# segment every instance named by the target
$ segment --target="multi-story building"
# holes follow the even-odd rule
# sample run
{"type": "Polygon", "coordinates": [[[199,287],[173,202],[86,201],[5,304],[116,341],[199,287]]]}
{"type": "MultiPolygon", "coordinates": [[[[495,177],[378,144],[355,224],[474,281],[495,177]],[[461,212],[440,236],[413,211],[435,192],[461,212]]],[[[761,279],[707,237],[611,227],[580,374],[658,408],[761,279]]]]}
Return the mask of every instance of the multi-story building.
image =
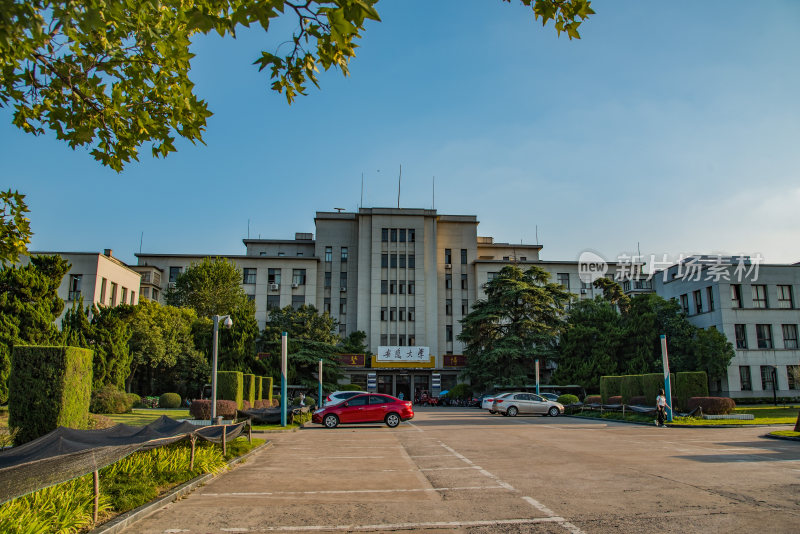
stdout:
{"type": "Polygon", "coordinates": [[[58,296],[66,302],[65,309],[55,322],[59,324],[69,308],[83,299],[83,305],[114,306],[121,304],[137,304],[139,299],[140,274],[113,256],[112,249],[105,249],[103,253],[83,252],[59,252],[31,251],[28,256],[21,256],[20,263],[24,265],[28,263],[30,255],[58,255],[70,262],[70,268],[58,289],[58,296]]]}
{"type": "Polygon", "coordinates": [[[800,264],[789,265],[761,264],[747,257],[693,256],[654,275],[653,280],[655,291],[664,298],[676,298],[692,323],[701,328],[715,328],[726,335],[735,348],[735,356],[728,367],[727,376],[710,385],[721,394],[735,398],[772,397],[774,391],[777,396],[800,397],[800,383],[795,376],[800,362],[800,349],[798,345],[798,330],[800,323],[800,307],[797,300],[800,289],[800,264]]]}
{"type": "MultiPolygon", "coordinates": [[[[551,273],[553,278],[581,298],[593,298],[600,291],[580,280],[578,261],[556,262],[539,260],[542,245],[497,243],[490,237],[478,237],[478,219],[472,215],[444,215],[428,209],[361,208],[358,212],[316,212],[316,240],[311,233],[297,233],[294,240],[266,239],[244,239],[245,255],[225,256],[242,270],[244,292],[255,302],[257,322],[263,327],[270,309],[310,304],[338,319],[340,335],[345,336],[357,330],[366,332],[368,349],[375,354],[370,361],[358,356],[342,358],[350,381],[366,386],[369,373],[374,375],[378,391],[410,396],[418,391],[434,389],[438,377],[443,390],[455,385],[459,369],[464,366],[463,345],[457,338],[461,330],[460,323],[477,299],[484,297],[483,286],[506,265],[537,265],[551,273]]],[[[164,292],[189,265],[213,254],[186,255],[139,253],[137,271],[146,268],[165,273],[160,288],[148,287],[164,292]]],[[[611,264],[608,276],[614,276],[617,265],[611,264]]]]}

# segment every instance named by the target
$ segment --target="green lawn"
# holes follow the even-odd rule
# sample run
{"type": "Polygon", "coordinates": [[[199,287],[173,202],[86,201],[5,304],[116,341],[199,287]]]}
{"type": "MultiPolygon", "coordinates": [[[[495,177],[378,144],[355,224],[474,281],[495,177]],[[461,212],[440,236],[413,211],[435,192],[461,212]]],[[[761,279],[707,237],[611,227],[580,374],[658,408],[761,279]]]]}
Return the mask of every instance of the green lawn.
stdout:
{"type": "Polygon", "coordinates": [[[138,426],[145,425],[154,421],[164,414],[173,419],[185,419],[190,417],[188,409],[160,409],[138,408],[133,409],[131,413],[119,414],[103,414],[112,420],[116,423],[122,423],[134,426],[138,426]]]}
{"type": "MultiPolygon", "coordinates": [[[[706,419],[691,417],[675,417],[673,423],[682,425],[701,426],[724,425],[738,426],[749,425],[780,424],[794,425],[797,419],[800,406],[787,406],[779,407],[758,405],[749,407],[737,407],[734,413],[750,414],[754,415],[754,420],[730,420],[706,419]]],[[[577,412],[577,414],[589,417],[616,420],[622,420],[622,412],[603,412],[602,416],[598,411],[591,412],[577,412]]],[[[654,417],[627,412],[624,421],[652,423],[654,417]]]]}
{"type": "Polygon", "coordinates": [[[789,437],[800,438],[800,432],[790,431],[773,431],[775,432],[770,432],[770,435],[778,436],[783,437],[789,437]]]}

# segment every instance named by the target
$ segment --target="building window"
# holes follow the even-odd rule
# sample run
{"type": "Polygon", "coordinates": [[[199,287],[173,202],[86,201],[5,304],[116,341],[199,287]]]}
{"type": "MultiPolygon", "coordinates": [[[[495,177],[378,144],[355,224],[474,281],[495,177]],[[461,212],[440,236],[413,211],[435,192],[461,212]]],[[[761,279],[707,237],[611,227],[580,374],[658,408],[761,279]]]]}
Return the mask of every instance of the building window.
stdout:
{"type": "Polygon", "coordinates": [[[405,308],[400,308],[399,311],[399,321],[405,321],[406,319],[406,312],[405,308]]]}
{"type": "Polygon", "coordinates": [[[395,321],[397,320],[396,309],[394,308],[390,308],[389,315],[391,316],[389,317],[390,321],[395,321]]]}
{"type": "Polygon", "coordinates": [[[117,294],[118,284],[113,282],[111,284],[111,293],[109,303],[110,305],[115,306],[117,303],[117,294]]]}
{"type": "Polygon", "coordinates": [[[399,294],[405,294],[405,291],[406,285],[404,281],[399,281],[399,294]]]}
{"type": "Polygon", "coordinates": [[[773,343],[771,325],[769,324],[756,324],[757,341],[757,345],[759,349],[773,349],[773,343]]]}
{"type": "Polygon", "coordinates": [[[415,282],[413,281],[409,281],[408,284],[408,294],[415,294],[415,282]]]}
{"type": "Polygon", "coordinates": [[[388,268],[389,260],[389,258],[388,254],[384,253],[385,254],[381,254],[381,267],[384,268],[388,268]]]}
{"type": "Polygon", "coordinates": [[[152,300],[157,301],[159,297],[159,292],[157,289],[153,288],[152,291],[152,297],[151,295],[152,300]]]}
{"type": "Polygon", "coordinates": [[[415,321],[415,308],[413,307],[409,307],[408,310],[408,321],[412,321],[411,322],[415,321]]]}
{"type": "Polygon", "coordinates": [[[150,294],[150,288],[142,288],[141,291],[141,295],[146,298],[149,298],[150,294]]]}
{"type": "Polygon", "coordinates": [[[411,254],[409,255],[408,256],[408,268],[410,269],[414,269],[415,267],[415,255],[411,254]]]}
{"type": "Polygon", "coordinates": [[[348,273],[346,272],[341,272],[340,275],[340,289],[345,289],[346,291],[347,285],[348,273]]]}
{"type": "Polygon", "coordinates": [[[446,325],[446,342],[452,342],[453,340],[453,326],[451,325],[446,325]]]}
{"type": "Polygon", "coordinates": [[[386,307],[382,307],[380,311],[380,320],[382,321],[386,321],[387,319],[388,312],[388,308],[386,307]]]}
{"type": "Polygon", "coordinates": [[[404,254],[400,254],[398,258],[398,264],[399,268],[406,268],[406,255],[404,254]]]}
{"type": "Polygon", "coordinates": [[[415,242],[415,229],[408,229],[408,241],[411,242],[415,242]]]}
{"type": "Polygon", "coordinates": [[[330,288],[332,284],[332,274],[329,270],[324,273],[324,287],[326,288],[330,288]]]}
{"type": "Polygon", "coordinates": [[[708,309],[709,312],[714,310],[714,308],[713,287],[709,286],[706,290],[708,309]]]}
{"type": "Polygon", "coordinates": [[[331,312],[331,299],[330,297],[326,297],[324,298],[323,307],[323,312],[330,314],[331,312]]]}
{"type": "Polygon", "coordinates": [[[70,276],[69,289],[68,300],[72,301],[75,300],[79,300],[81,295],[81,288],[82,274],[75,274],[70,276]]]}
{"type": "Polygon", "coordinates": [[[345,298],[340,298],[339,301],[340,306],[339,309],[339,314],[342,315],[346,314],[347,303],[347,299],[345,298]]]}
{"type": "Polygon", "coordinates": [[[689,313],[689,309],[688,294],[683,294],[681,295],[680,296],[680,305],[682,310],[684,314],[688,315],[689,313]]]}
{"type": "Polygon", "coordinates": [[[392,228],[390,231],[390,241],[393,242],[397,242],[397,229],[392,228]]]}
{"type": "Polygon", "coordinates": [[[386,280],[381,280],[381,294],[387,294],[388,292],[388,281],[386,280]]]}
{"type": "Polygon", "coordinates": [[[768,308],[767,296],[766,289],[766,285],[752,285],[753,305],[754,308],[768,308]]]}
{"type": "Polygon", "coordinates": [[[243,268],[243,284],[255,284],[256,282],[257,268],[243,268]]]}
{"type": "Polygon", "coordinates": [[[268,284],[275,284],[280,285],[281,281],[281,269],[277,268],[268,268],[268,284]]]}
{"type": "Polygon", "coordinates": [[[798,330],[796,324],[782,324],[782,330],[784,342],[784,348],[789,349],[798,349],[798,330]]]}
{"type": "Polygon", "coordinates": [[[346,335],[346,324],[342,323],[340,323],[339,326],[339,335],[343,337],[347,336],[346,335]]]}
{"type": "Polygon", "coordinates": [[[123,287],[121,289],[121,293],[120,304],[126,304],[127,302],[128,292],[127,288],[123,287]]]}
{"type": "Polygon", "coordinates": [[[348,262],[348,255],[349,257],[348,247],[342,247],[341,250],[341,262],[344,263],[348,262]]]}
{"type": "Polygon", "coordinates": [[[748,391],[752,390],[751,371],[749,366],[739,366],[740,380],[740,386],[742,391],[748,391]]]}
{"type": "Polygon", "coordinates": [[[452,316],[453,312],[452,307],[452,299],[446,299],[445,306],[445,315],[450,316],[452,316]]]}
{"type": "Polygon", "coordinates": [[[695,308],[697,314],[703,313],[702,300],[702,293],[699,289],[693,292],[693,293],[695,308]]]}
{"type": "Polygon", "coordinates": [[[292,306],[294,309],[298,309],[304,305],[305,303],[305,296],[303,295],[293,295],[292,298],[292,306]]]}
{"type": "Polygon", "coordinates": [[[170,267],[169,274],[169,282],[174,284],[177,280],[182,271],[182,267],[170,267]]]}
{"type": "Polygon", "coordinates": [[[405,342],[406,336],[404,335],[399,335],[398,338],[398,346],[405,346],[405,342]]]}
{"type": "Polygon", "coordinates": [[[305,285],[306,281],[306,269],[293,269],[292,283],[298,285],[305,285]]]}
{"type": "Polygon", "coordinates": [[[397,266],[397,254],[391,254],[390,257],[390,267],[392,268],[396,268],[397,266]]]}
{"type": "Polygon", "coordinates": [[[131,291],[130,294],[130,304],[133,305],[134,305],[135,301],[135,291],[131,291]]]}
{"type": "Polygon", "coordinates": [[[296,254],[296,256],[301,257],[303,256],[303,252],[302,251],[298,251],[296,254]]]}
{"type": "Polygon", "coordinates": [[[771,391],[774,386],[774,374],[775,368],[772,366],[761,366],[761,375],[762,389],[765,391],[771,391]]]}
{"type": "Polygon", "coordinates": [[[527,257],[525,256],[521,256],[520,259],[520,261],[527,261],[527,257]]]}
{"type": "Polygon", "coordinates": [[[274,309],[280,309],[280,295],[267,295],[267,311],[274,309]]]}
{"type": "Polygon", "coordinates": [[[462,265],[466,265],[467,263],[467,249],[461,249],[461,263],[462,265]]]}
{"type": "Polygon", "coordinates": [[[468,301],[467,299],[462,299],[461,312],[463,317],[469,314],[469,308],[468,301]]]}
{"type": "Polygon", "coordinates": [[[569,291],[570,287],[570,278],[568,273],[558,273],[557,276],[557,283],[561,285],[568,291],[569,291]]]}
{"type": "Polygon", "coordinates": [[[402,242],[406,242],[406,230],[404,229],[399,229],[399,241],[402,242]]]}
{"type": "Polygon", "coordinates": [[[747,349],[746,325],[742,324],[735,324],[735,329],[736,349],[747,349]]]}
{"type": "Polygon", "coordinates": [[[328,246],[329,247],[325,247],[325,257],[324,261],[328,263],[332,262],[332,247],[328,246]]]}
{"type": "Polygon", "coordinates": [[[742,308],[741,288],[741,284],[733,284],[729,287],[731,287],[731,291],[732,307],[735,308],[742,308]]]}
{"type": "Polygon", "coordinates": [[[381,238],[382,242],[388,242],[388,228],[382,228],[381,233],[381,238]]]}
{"type": "Polygon", "coordinates": [[[452,289],[452,274],[449,274],[449,273],[445,275],[445,288],[448,289],[452,289]]]}
{"type": "Polygon", "coordinates": [[[255,300],[255,295],[253,294],[247,294],[246,297],[249,302],[254,302],[255,300]]]}
{"type": "Polygon", "coordinates": [[[415,334],[414,336],[413,334],[408,336],[408,345],[410,346],[414,346],[416,345],[415,340],[415,334]]]}
{"type": "Polygon", "coordinates": [[[445,249],[444,254],[445,264],[451,264],[452,262],[452,256],[451,249],[445,249]]]}
{"type": "Polygon", "coordinates": [[[488,272],[487,275],[487,282],[490,282],[497,278],[499,274],[498,272],[488,272]]]}
{"type": "Polygon", "coordinates": [[[380,344],[384,346],[388,345],[388,335],[386,334],[381,334],[380,339],[380,344]]]}
{"type": "Polygon", "coordinates": [[[777,285],[778,295],[778,307],[781,308],[789,309],[793,308],[793,301],[792,286],[788,285],[777,285]]]}
{"type": "Polygon", "coordinates": [[[789,389],[795,390],[800,389],[800,365],[787,365],[787,371],[788,383],[789,389]]]}
{"type": "Polygon", "coordinates": [[[390,284],[390,294],[396,294],[397,292],[397,285],[396,281],[391,281],[390,284]]]}
{"type": "Polygon", "coordinates": [[[465,274],[461,274],[461,289],[463,290],[467,290],[468,288],[468,275],[464,273],[465,274]]]}
{"type": "Polygon", "coordinates": [[[280,252],[279,250],[278,255],[278,257],[283,257],[285,256],[285,252],[280,252]]]}

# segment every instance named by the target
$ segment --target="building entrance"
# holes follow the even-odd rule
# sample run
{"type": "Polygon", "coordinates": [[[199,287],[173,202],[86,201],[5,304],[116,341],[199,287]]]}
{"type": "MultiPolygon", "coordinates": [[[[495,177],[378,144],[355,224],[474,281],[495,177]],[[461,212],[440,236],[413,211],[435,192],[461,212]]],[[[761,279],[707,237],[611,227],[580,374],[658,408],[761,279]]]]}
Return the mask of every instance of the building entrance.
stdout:
{"type": "Polygon", "coordinates": [[[394,396],[400,398],[401,393],[403,394],[402,399],[405,400],[412,400],[410,393],[410,376],[407,374],[399,374],[395,376],[395,392],[394,396]]]}
{"type": "Polygon", "coordinates": [[[413,380],[414,396],[413,398],[414,402],[418,402],[421,394],[424,391],[430,393],[430,374],[425,374],[423,375],[414,375],[413,380]]]}

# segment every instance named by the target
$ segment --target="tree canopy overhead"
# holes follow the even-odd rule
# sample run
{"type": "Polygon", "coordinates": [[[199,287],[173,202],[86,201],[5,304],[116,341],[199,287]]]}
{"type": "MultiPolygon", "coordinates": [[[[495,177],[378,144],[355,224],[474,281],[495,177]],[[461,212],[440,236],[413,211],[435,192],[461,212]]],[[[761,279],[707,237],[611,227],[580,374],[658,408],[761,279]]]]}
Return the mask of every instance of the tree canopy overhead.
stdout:
{"type": "MultiPolygon", "coordinates": [[[[293,32],[286,39],[290,46],[281,55],[265,50],[254,62],[260,70],[268,70],[273,90],[283,93],[290,103],[299,94],[305,94],[308,83],[318,85],[317,72],[335,67],[346,75],[367,20],[380,21],[375,0],[126,0],[32,0],[28,1],[0,0],[0,106],[15,105],[13,124],[37,136],[49,129],[73,148],[88,147],[94,159],[120,172],[126,163],[137,159],[140,146],[150,143],[153,156],[165,156],[176,150],[174,143],[178,135],[194,143],[202,142],[207,120],[211,113],[206,102],[196,96],[189,74],[193,55],[189,48],[194,36],[213,33],[235,37],[238,29],[258,25],[267,33],[275,19],[286,15],[298,21],[293,32]]],[[[570,39],[579,38],[578,28],[583,20],[594,13],[588,0],[521,0],[544,25],[552,20],[558,34],[565,32],[570,39]]]]}

